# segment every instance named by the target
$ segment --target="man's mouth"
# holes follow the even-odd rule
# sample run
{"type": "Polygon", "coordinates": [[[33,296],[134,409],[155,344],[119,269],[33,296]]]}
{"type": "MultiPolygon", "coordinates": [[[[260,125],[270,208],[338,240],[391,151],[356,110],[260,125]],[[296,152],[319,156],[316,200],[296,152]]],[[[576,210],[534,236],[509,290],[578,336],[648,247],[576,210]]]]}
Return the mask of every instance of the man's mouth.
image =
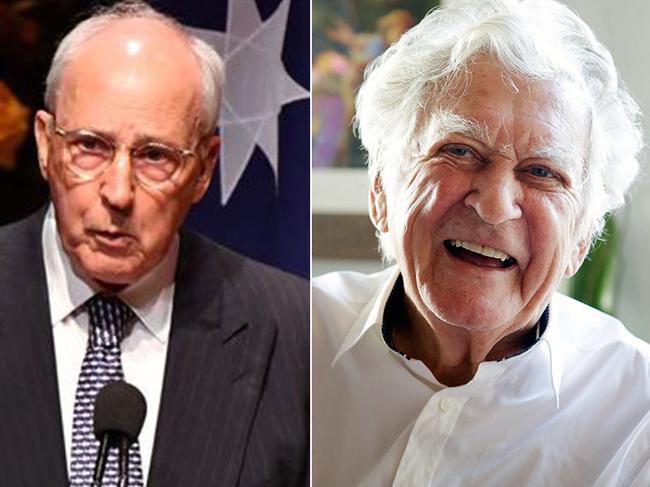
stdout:
{"type": "Polygon", "coordinates": [[[115,250],[127,247],[132,243],[133,237],[127,233],[107,231],[95,230],[91,232],[95,240],[104,247],[110,248],[115,250]]]}
{"type": "Polygon", "coordinates": [[[509,268],[517,264],[517,260],[500,250],[472,242],[460,240],[445,240],[444,244],[447,249],[454,257],[481,267],[500,268],[504,269],[509,268]]]}

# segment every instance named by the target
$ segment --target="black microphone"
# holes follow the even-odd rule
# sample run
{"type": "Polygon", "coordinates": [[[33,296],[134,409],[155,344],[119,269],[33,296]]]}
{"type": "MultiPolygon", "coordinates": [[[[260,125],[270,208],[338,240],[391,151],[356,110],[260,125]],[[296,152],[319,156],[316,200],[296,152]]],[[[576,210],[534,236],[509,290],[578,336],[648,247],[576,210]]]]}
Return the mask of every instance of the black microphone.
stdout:
{"type": "Polygon", "coordinates": [[[100,390],[95,400],[94,413],[94,433],[100,444],[95,465],[92,487],[101,487],[109,448],[115,445],[119,446],[118,479],[118,486],[123,487],[128,486],[128,449],[131,444],[136,441],[142,427],[146,413],[146,401],[141,392],[134,386],[123,381],[110,382],[100,390]]]}

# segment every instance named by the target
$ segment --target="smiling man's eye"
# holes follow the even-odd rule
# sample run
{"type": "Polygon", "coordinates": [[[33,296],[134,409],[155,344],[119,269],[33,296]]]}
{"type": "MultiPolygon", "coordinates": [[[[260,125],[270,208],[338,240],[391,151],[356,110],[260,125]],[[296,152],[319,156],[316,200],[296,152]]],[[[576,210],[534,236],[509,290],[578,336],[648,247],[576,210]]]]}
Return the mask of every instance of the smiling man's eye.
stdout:
{"type": "Polygon", "coordinates": [[[442,148],[442,151],[454,156],[459,157],[464,157],[473,156],[474,154],[472,149],[466,146],[460,145],[450,144],[442,148]]]}
{"type": "Polygon", "coordinates": [[[554,176],[553,172],[548,169],[544,167],[538,166],[534,166],[529,169],[529,172],[534,176],[542,178],[547,178],[552,177],[554,176]]]}

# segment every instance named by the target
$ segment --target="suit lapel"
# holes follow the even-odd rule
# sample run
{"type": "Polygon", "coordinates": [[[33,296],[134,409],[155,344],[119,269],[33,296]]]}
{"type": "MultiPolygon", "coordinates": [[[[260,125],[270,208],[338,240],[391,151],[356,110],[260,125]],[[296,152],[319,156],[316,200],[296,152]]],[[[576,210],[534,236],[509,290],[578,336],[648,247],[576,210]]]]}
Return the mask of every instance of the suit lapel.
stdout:
{"type": "Polygon", "coordinates": [[[0,249],[0,410],[4,423],[0,437],[0,475],[4,480],[3,485],[67,485],[67,477],[62,426],[46,280],[42,256],[41,233],[44,212],[39,212],[25,221],[13,226],[1,236],[0,249]]]}
{"type": "Polygon", "coordinates": [[[247,440],[275,341],[276,331],[275,326],[259,326],[246,318],[246,312],[239,306],[242,289],[232,289],[228,284],[228,275],[238,271],[231,261],[215,259],[215,248],[206,249],[206,245],[195,237],[184,236],[181,243],[174,307],[164,383],[149,481],[149,486],[234,486],[238,480],[247,440]]]}

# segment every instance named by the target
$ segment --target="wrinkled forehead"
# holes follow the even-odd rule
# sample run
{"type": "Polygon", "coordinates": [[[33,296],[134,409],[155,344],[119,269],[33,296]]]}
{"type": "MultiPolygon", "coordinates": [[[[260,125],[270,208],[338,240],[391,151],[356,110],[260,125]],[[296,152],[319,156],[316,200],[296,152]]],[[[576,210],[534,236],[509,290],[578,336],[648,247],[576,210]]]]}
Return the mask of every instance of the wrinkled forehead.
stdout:
{"type": "Polygon", "coordinates": [[[200,98],[202,89],[200,67],[188,41],[180,32],[160,21],[149,19],[124,19],[105,26],[74,52],[74,56],[65,65],[57,100],[57,113],[61,102],[69,101],[70,97],[80,96],[87,86],[115,89],[118,96],[120,89],[139,89],[144,96],[163,101],[170,98],[183,103],[200,98]]]}
{"type": "Polygon", "coordinates": [[[584,171],[583,164],[587,151],[590,117],[589,105],[584,95],[577,85],[567,77],[559,75],[554,79],[529,79],[509,73],[505,68],[491,60],[479,58],[473,62],[467,72],[461,74],[443,87],[433,86],[429,88],[416,122],[413,152],[421,154],[438,141],[450,134],[456,133],[479,141],[497,151],[506,151],[515,149],[512,145],[525,141],[526,149],[534,155],[555,160],[568,168],[584,171]]]}

